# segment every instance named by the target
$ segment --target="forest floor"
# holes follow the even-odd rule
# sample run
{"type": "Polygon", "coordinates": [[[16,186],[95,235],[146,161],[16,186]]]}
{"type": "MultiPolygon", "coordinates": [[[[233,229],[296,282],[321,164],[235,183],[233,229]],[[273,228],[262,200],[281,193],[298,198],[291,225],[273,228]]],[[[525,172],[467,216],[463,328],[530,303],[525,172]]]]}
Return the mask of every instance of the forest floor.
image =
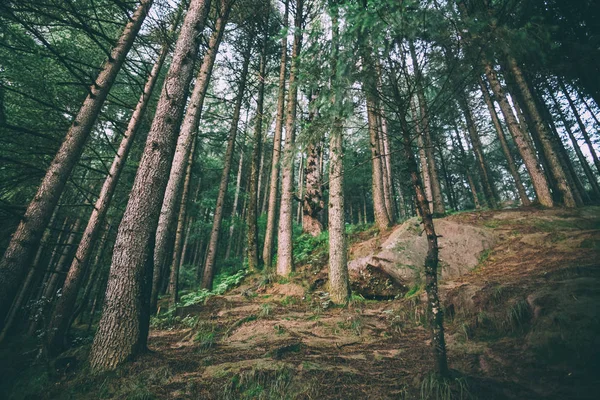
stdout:
{"type": "MultiPolygon", "coordinates": [[[[317,257],[315,263],[299,268],[293,277],[267,285],[258,277],[248,277],[239,287],[223,295],[211,297],[205,303],[179,309],[177,318],[152,330],[149,341],[150,352],[107,375],[88,375],[84,360],[90,344],[74,349],[49,365],[31,366],[31,355],[24,355],[11,368],[29,376],[13,379],[10,398],[212,399],[372,399],[451,398],[446,392],[451,389],[454,398],[511,399],[596,399],[600,378],[600,207],[590,207],[576,210],[549,210],[523,209],[461,213],[444,218],[450,222],[492,229],[497,239],[493,247],[477,255],[479,263],[469,272],[439,285],[446,312],[446,333],[449,361],[454,377],[447,386],[430,377],[432,359],[425,317],[425,296],[417,287],[394,299],[375,301],[354,296],[347,308],[330,305],[322,284],[323,257],[317,257]]],[[[385,239],[368,230],[354,238],[353,251],[367,243],[374,248],[385,239]]]]}

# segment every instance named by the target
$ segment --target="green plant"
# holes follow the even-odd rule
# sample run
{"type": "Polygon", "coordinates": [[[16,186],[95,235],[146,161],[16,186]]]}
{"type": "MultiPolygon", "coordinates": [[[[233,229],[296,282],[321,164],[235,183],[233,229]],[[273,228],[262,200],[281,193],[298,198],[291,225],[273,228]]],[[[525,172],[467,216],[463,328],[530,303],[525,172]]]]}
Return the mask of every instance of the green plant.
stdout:
{"type": "Polygon", "coordinates": [[[265,304],[261,304],[260,309],[260,314],[259,312],[260,317],[264,317],[268,316],[271,312],[272,308],[272,305],[269,303],[263,303],[265,304]]]}
{"type": "Polygon", "coordinates": [[[464,377],[452,378],[444,378],[435,373],[431,373],[426,376],[421,385],[421,399],[426,400],[449,400],[458,399],[460,400],[472,398],[466,379],[464,377]]]}
{"type": "Polygon", "coordinates": [[[198,326],[198,331],[194,337],[194,341],[198,343],[200,351],[205,351],[213,347],[215,342],[216,336],[216,330],[214,325],[209,323],[203,323],[198,326]]]}

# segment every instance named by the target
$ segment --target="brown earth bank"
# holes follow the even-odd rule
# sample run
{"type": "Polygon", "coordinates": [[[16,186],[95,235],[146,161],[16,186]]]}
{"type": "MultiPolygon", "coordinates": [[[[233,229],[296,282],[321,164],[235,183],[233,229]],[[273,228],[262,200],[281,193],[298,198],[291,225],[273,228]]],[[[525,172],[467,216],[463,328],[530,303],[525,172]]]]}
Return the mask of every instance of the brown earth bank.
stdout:
{"type": "Polygon", "coordinates": [[[262,277],[248,277],[239,287],[223,295],[209,298],[205,303],[177,310],[177,316],[154,326],[149,339],[150,351],[110,374],[90,375],[85,362],[89,344],[75,347],[57,359],[45,362],[32,343],[14,342],[1,350],[2,398],[27,399],[393,399],[446,398],[517,399],[596,399],[600,383],[600,208],[590,207],[573,210],[523,209],[461,213],[437,220],[442,248],[441,295],[445,306],[448,355],[453,377],[444,383],[428,375],[432,362],[423,295],[419,276],[423,239],[416,219],[381,234],[373,230],[357,234],[350,249],[353,290],[358,293],[347,307],[335,307],[329,302],[326,284],[326,257],[300,268],[291,278],[267,284],[262,277]]]}

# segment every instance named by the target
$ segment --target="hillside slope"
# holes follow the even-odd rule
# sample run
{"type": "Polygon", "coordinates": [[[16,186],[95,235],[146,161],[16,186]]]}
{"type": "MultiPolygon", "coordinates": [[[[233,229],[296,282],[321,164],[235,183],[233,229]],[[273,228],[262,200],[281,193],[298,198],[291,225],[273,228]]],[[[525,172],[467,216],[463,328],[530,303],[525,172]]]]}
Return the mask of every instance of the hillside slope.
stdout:
{"type": "MultiPolygon", "coordinates": [[[[52,371],[45,371],[45,380],[37,386],[22,378],[13,387],[14,398],[42,398],[237,399],[375,399],[426,398],[431,387],[426,375],[431,364],[428,332],[424,324],[424,297],[415,278],[403,283],[391,279],[378,265],[354,274],[354,287],[369,292],[380,301],[355,298],[347,308],[331,307],[324,286],[325,269],[316,263],[300,268],[293,278],[264,286],[260,278],[248,278],[241,286],[222,296],[210,297],[206,303],[179,309],[177,318],[155,323],[150,339],[151,352],[108,376],[88,377],[84,367],[85,346],[63,357],[70,362],[56,362],[52,371]]],[[[592,399],[599,386],[600,338],[600,207],[575,210],[545,210],[527,209],[465,213],[449,216],[436,224],[454,227],[445,234],[446,249],[442,256],[448,272],[442,273],[441,292],[446,311],[449,364],[456,371],[455,394],[474,398],[549,399],[592,399]],[[451,236],[458,229],[465,237],[451,236]]],[[[419,243],[419,229],[407,236],[411,221],[385,234],[352,244],[353,260],[371,257],[385,251],[402,252],[398,244],[419,243]]],[[[418,260],[419,249],[403,248],[418,260]]]]}

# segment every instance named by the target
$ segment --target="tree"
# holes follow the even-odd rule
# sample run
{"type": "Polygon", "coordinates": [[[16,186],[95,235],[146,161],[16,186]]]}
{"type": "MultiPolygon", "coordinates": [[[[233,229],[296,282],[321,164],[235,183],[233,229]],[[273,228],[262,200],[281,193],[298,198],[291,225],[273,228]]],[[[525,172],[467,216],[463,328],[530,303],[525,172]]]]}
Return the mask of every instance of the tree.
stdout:
{"type": "Polygon", "coordinates": [[[157,109],[129,198],[126,210],[120,225],[114,249],[103,312],[90,354],[90,364],[95,371],[114,369],[119,364],[145,350],[149,326],[152,261],[155,234],[162,200],[167,185],[168,173],[175,149],[178,127],[182,117],[187,90],[192,77],[194,60],[198,51],[205,19],[210,5],[210,0],[191,0],[173,54],[173,59],[163,86],[157,109]]]}
{"type": "Polygon", "coordinates": [[[57,152],[23,218],[12,238],[0,263],[0,328],[3,324],[4,318],[16,294],[39,243],[71,173],[83,151],[84,145],[92,130],[99,113],[134,41],[154,0],[141,0],[138,7],[125,27],[115,46],[94,81],[58,152],[57,152]]]}

